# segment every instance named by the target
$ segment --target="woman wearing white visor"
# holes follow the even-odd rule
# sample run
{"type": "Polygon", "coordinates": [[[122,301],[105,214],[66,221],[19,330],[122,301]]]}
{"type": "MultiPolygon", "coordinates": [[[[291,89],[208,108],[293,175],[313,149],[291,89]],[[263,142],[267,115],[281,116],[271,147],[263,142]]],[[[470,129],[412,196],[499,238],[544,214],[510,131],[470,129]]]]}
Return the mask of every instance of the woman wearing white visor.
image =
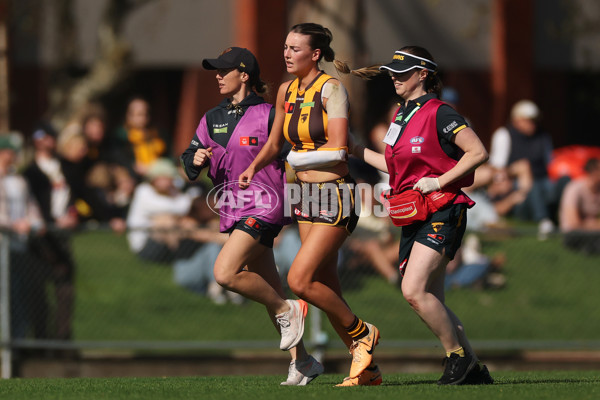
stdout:
{"type": "Polygon", "coordinates": [[[391,63],[381,66],[380,70],[389,73],[397,94],[401,97],[402,101],[383,141],[387,144],[384,155],[360,146],[354,146],[352,153],[379,169],[389,174],[392,194],[397,195],[409,190],[418,190],[426,197],[443,193],[448,199],[447,204],[426,212],[425,220],[413,222],[402,227],[399,255],[403,295],[417,314],[437,337],[446,351],[445,370],[437,384],[481,384],[493,382],[485,366],[480,364],[466,337],[463,325],[456,315],[445,305],[444,282],[446,264],[453,258],[461,243],[466,225],[466,211],[475,204],[461,189],[472,184],[474,170],[488,159],[487,151],[476,134],[461,115],[438,98],[442,88],[437,66],[428,50],[417,46],[406,46],[395,52],[391,63]]]}

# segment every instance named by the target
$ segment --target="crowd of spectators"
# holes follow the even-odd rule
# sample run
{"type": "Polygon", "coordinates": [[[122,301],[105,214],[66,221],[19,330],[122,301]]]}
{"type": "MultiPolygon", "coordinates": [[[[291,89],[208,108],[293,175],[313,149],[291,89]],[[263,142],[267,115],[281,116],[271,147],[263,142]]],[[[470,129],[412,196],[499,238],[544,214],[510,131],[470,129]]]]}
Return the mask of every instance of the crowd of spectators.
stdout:
{"type": "MultiPolygon", "coordinates": [[[[203,207],[199,199],[203,188],[185,181],[167,146],[168,140],[152,126],[148,101],[136,96],[129,102],[121,127],[108,131],[106,113],[99,105],[90,105],[59,130],[47,121],[40,122],[30,134],[8,133],[0,134],[0,226],[2,237],[9,238],[10,291],[11,295],[11,337],[16,340],[31,337],[38,339],[72,340],[77,265],[72,249],[72,235],[85,226],[110,230],[117,234],[126,234],[131,251],[143,261],[173,266],[175,282],[185,288],[207,294],[211,282],[208,263],[203,266],[207,277],[203,286],[193,281],[192,265],[197,259],[209,260],[212,252],[217,254],[224,239],[211,221],[215,214],[203,207]]],[[[213,293],[217,302],[226,293],[213,293]]]]}

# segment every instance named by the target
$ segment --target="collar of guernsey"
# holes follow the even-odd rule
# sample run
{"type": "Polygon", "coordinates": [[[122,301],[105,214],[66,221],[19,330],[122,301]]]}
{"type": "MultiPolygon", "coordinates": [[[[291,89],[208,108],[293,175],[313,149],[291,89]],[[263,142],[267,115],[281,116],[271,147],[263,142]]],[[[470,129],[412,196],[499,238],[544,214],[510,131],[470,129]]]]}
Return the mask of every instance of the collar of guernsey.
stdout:
{"type": "Polygon", "coordinates": [[[324,145],[328,141],[327,130],[327,114],[322,104],[321,93],[324,84],[332,77],[321,71],[309,85],[302,91],[298,90],[299,81],[297,77],[287,89],[284,107],[285,111],[284,128],[284,135],[287,141],[291,143],[294,151],[306,151],[315,150],[324,145]]]}

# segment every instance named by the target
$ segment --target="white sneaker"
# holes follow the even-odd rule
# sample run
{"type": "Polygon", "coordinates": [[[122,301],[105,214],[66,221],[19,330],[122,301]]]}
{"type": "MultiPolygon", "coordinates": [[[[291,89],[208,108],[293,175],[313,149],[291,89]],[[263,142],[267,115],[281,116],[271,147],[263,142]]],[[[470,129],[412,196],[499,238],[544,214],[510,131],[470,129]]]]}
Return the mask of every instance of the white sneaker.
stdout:
{"type": "Polygon", "coordinates": [[[307,303],[302,300],[286,300],[290,307],[290,310],[281,314],[276,315],[276,321],[280,327],[281,335],[280,350],[289,350],[297,345],[302,338],[304,330],[304,320],[307,313],[307,303]]]}
{"type": "Polygon", "coordinates": [[[553,232],[555,228],[554,224],[551,220],[546,218],[546,219],[541,220],[538,226],[538,240],[542,241],[547,239],[552,232],[553,232]]]}
{"type": "Polygon", "coordinates": [[[311,356],[303,362],[298,363],[294,360],[291,361],[289,368],[287,380],[281,383],[280,385],[304,386],[323,373],[324,369],[323,365],[311,356]]]}
{"type": "Polygon", "coordinates": [[[207,295],[214,303],[218,305],[222,305],[226,304],[227,300],[224,290],[217,282],[213,281],[208,285],[207,291],[207,295]]]}

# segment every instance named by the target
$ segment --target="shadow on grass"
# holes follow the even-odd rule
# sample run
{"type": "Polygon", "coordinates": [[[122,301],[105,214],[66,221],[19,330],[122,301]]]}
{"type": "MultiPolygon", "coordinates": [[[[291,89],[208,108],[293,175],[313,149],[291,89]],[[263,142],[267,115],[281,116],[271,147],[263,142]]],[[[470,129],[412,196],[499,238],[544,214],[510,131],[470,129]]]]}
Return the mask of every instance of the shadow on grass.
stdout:
{"type": "Polygon", "coordinates": [[[438,386],[437,384],[437,380],[413,380],[409,381],[389,382],[384,380],[384,381],[381,386],[407,386],[428,385],[433,385],[438,386]]]}
{"type": "MultiPolygon", "coordinates": [[[[495,381],[494,384],[486,385],[471,385],[473,384],[456,385],[454,386],[468,387],[483,386],[487,386],[491,387],[496,386],[522,385],[541,384],[569,384],[596,383],[600,382],[599,380],[589,379],[581,378],[583,379],[527,379],[511,381],[495,381]]],[[[398,381],[392,382],[383,380],[385,381],[380,386],[396,386],[400,387],[425,385],[430,386],[436,386],[443,387],[437,384],[437,380],[425,380],[403,381],[398,381]]]]}
{"type": "MultiPolygon", "coordinates": [[[[406,386],[429,385],[427,386],[433,385],[437,386],[437,380],[420,380],[414,379],[416,380],[402,381],[387,381],[384,376],[384,382],[379,386],[406,386]]],[[[326,378],[325,379],[319,378],[319,381],[315,380],[311,385],[332,385],[334,386],[340,383],[344,379],[337,380],[326,378]]]]}
{"type": "MultiPolygon", "coordinates": [[[[527,379],[505,380],[496,380],[492,385],[471,385],[473,384],[455,385],[458,386],[468,387],[483,386],[488,386],[492,387],[495,386],[520,385],[543,384],[571,384],[592,383],[596,383],[600,382],[600,379],[586,378],[574,379],[568,378],[570,379],[527,379]]],[[[437,380],[419,379],[410,380],[386,381],[385,378],[381,386],[417,386],[422,385],[433,386],[437,386],[437,380]]],[[[341,382],[331,379],[323,379],[314,382],[313,385],[316,383],[322,385],[332,385],[334,386],[341,382]]]]}

